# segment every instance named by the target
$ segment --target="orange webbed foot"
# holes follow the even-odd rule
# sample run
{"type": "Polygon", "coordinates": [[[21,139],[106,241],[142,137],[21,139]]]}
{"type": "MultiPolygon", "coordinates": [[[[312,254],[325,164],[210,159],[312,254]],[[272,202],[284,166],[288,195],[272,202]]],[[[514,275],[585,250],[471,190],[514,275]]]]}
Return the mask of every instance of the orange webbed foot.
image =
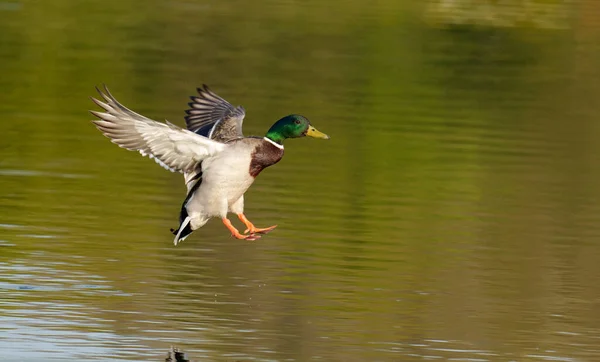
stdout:
{"type": "Polygon", "coordinates": [[[259,239],[262,236],[253,233],[248,235],[241,234],[232,224],[230,220],[226,218],[222,218],[222,221],[226,227],[230,230],[232,237],[236,238],[237,239],[247,240],[251,241],[259,239]]]}
{"type": "Polygon", "coordinates": [[[237,215],[240,220],[244,223],[247,228],[244,232],[244,234],[246,234],[250,233],[250,235],[255,234],[266,234],[268,233],[277,227],[277,225],[275,225],[265,228],[258,228],[253,225],[253,223],[248,220],[243,213],[241,213],[237,215]]]}
{"type": "Polygon", "coordinates": [[[250,228],[251,227],[247,228],[244,232],[244,234],[249,234],[247,233],[254,234],[266,234],[270,232],[276,228],[277,226],[278,225],[274,225],[266,228],[257,228],[252,225],[254,227],[250,228]]]}

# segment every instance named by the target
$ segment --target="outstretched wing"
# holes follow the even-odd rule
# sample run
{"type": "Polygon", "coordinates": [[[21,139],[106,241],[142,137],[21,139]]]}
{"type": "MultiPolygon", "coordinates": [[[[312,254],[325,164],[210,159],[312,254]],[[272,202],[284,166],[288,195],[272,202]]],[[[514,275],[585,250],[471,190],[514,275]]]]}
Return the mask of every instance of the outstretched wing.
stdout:
{"type": "Polygon", "coordinates": [[[122,105],[113,97],[105,86],[105,93],[97,89],[105,102],[93,98],[91,99],[106,112],[89,111],[100,120],[92,121],[99,130],[113,142],[119,146],[129,150],[137,150],[144,156],[154,158],[156,162],[168,170],[186,173],[194,171],[197,164],[206,158],[221,152],[226,146],[220,143],[176,126],[170,123],[159,123],[132,111],[122,105]]]}
{"type": "Polygon", "coordinates": [[[245,114],[244,108],[240,106],[235,107],[225,100],[213,92],[205,84],[203,87],[197,89],[199,95],[190,97],[192,101],[189,104],[190,108],[186,111],[187,115],[185,118],[188,130],[216,141],[224,143],[231,140],[243,137],[242,129],[242,125],[245,114]]]}

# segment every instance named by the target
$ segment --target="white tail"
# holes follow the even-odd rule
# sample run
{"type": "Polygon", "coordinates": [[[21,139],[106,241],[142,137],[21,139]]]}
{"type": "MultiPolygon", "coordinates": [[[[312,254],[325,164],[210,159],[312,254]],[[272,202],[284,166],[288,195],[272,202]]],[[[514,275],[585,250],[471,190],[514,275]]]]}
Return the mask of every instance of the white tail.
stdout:
{"type": "Polygon", "coordinates": [[[177,234],[174,239],[174,244],[175,246],[181,241],[185,240],[186,236],[180,239],[180,236],[182,232],[190,222],[191,221],[191,217],[187,216],[184,221],[183,221],[179,227],[179,230],[177,234]]]}

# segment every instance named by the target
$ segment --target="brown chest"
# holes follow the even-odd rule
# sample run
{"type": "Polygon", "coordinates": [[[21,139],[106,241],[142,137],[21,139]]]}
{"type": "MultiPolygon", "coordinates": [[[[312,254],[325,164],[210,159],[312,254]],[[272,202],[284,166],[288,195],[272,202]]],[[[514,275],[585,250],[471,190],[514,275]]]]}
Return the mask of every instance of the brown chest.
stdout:
{"type": "Polygon", "coordinates": [[[251,161],[249,169],[249,172],[252,177],[256,177],[263,169],[272,165],[278,162],[283,156],[284,150],[279,148],[267,141],[263,141],[257,145],[251,155],[251,161]]]}

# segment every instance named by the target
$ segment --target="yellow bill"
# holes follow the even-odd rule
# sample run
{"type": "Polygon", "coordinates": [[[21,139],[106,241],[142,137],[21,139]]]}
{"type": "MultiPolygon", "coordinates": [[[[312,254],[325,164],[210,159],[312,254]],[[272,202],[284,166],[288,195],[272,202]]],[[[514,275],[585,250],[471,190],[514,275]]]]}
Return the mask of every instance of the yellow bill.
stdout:
{"type": "Polygon", "coordinates": [[[331,138],[327,135],[319,131],[315,128],[313,126],[309,126],[309,127],[306,133],[306,136],[323,139],[328,139],[331,138]]]}

